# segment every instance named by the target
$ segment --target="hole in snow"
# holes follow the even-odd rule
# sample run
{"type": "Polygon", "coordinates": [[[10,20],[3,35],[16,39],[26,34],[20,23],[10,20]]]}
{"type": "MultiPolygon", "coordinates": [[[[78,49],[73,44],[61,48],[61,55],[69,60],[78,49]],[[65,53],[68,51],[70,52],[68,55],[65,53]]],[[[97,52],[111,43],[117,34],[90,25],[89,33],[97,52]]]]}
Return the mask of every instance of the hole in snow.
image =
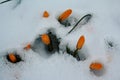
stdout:
{"type": "Polygon", "coordinates": [[[23,60],[21,59],[20,55],[18,55],[15,51],[14,53],[10,53],[6,55],[6,59],[10,62],[13,63],[17,63],[23,60]]]}
{"type": "Polygon", "coordinates": [[[83,53],[87,52],[82,50],[77,51],[75,56],[74,57],[74,52],[76,51],[72,50],[67,46],[66,48],[66,52],[75,58],[77,59],[75,60],[82,61],[83,61],[87,59],[87,55],[83,53]]]}
{"type": "Polygon", "coordinates": [[[115,43],[114,39],[109,38],[111,39],[109,39],[108,37],[106,40],[105,38],[105,43],[107,48],[110,49],[116,49],[117,48],[117,44],[115,43]]]}
{"type": "Polygon", "coordinates": [[[77,19],[73,16],[70,17],[65,20],[59,23],[65,26],[66,27],[72,26],[76,24],[77,23],[77,19]]]}
{"type": "Polygon", "coordinates": [[[105,71],[105,69],[103,69],[99,71],[95,70],[90,70],[90,72],[96,76],[98,76],[99,77],[104,75],[105,71]]]}
{"type": "MultiPolygon", "coordinates": [[[[42,50],[46,51],[46,53],[52,53],[59,52],[59,48],[60,40],[59,39],[53,31],[49,30],[48,29],[47,33],[45,33],[49,38],[50,39],[50,43],[48,44],[44,44],[42,41],[40,35],[38,38],[37,37],[33,43],[32,47],[33,51],[40,53],[41,53],[41,49],[42,50]]],[[[46,40],[45,38],[44,40],[46,40]]]]}

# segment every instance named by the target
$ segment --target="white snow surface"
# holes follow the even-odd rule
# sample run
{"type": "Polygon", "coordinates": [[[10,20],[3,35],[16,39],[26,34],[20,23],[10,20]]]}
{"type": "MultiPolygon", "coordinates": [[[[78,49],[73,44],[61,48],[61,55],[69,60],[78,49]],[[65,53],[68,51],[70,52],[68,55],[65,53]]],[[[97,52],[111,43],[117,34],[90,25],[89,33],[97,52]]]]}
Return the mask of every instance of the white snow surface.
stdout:
{"type": "MultiPolygon", "coordinates": [[[[119,61],[120,57],[120,36],[119,38],[120,30],[120,0],[47,0],[49,1],[41,0],[21,0],[21,4],[17,5],[16,4],[18,0],[13,0],[0,5],[0,80],[120,80],[120,65],[119,61]],[[77,61],[75,58],[68,54],[61,51],[59,53],[57,52],[51,55],[46,55],[50,53],[46,53],[44,49],[40,49],[39,48],[40,52],[35,52],[31,49],[27,51],[22,48],[28,43],[33,43],[36,38],[39,35],[47,32],[48,29],[52,29],[53,31],[57,36],[58,37],[62,38],[60,45],[60,49],[64,50],[66,45],[67,45],[71,48],[69,49],[75,50],[77,42],[77,41],[81,35],[85,35],[85,43],[81,50],[78,51],[83,54],[86,58],[86,60],[82,61],[77,61]],[[89,22],[87,24],[83,25],[79,25],[74,31],[69,34],[66,33],[74,26],[65,27],[59,23],[57,19],[60,14],[67,9],[72,9],[72,13],[71,17],[76,17],[74,18],[79,19],[84,15],[89,14],[93,15],[89,22]],[[100,76],[95,75],[95,74],[90,71],[89,66],[92,62],[96,62],[95,61],[101,62],[104,66],[104,71],[102,71],[100,76]],[[15,64],[9,62],[6,58],[6,54],[12,51],[17,51],[18,54],[22,57],[23,61],[15,64]],[[44,11],[48,11],[50,15],[47,19],[42,17],[44,11]],[[108,42],[112,42],[113,43],[113,47],[108,46],[108,42]]],[[[1,2],[5,0],[0,0],[0,2],[1,2]]]]}

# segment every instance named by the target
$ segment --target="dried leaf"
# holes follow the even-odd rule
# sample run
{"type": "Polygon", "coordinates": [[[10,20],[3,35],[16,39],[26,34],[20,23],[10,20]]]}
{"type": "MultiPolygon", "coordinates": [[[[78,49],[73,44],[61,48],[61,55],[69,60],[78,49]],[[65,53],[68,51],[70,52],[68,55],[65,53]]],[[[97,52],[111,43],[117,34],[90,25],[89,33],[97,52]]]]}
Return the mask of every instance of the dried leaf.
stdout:
{"type": "Polygon", "coordinates": [[[84,44],[85,40],[85,37],[82,35],[79,39],[76,46],[76,50],[77,48],[78,50],[82,48],[84,44]]]}
{"type": "Polygon", "coordinates": [[[71,15],[72,11],[73,10],[69,9],[65,11],[59,16],[58,20],[61,21],[59,22],[63,21],[71,15]]]}
{"type": "Polygon", "coordinates": [[[103,68],[103,64],[102,64],[98,62],[93,62],[95,63],[91,63],[89,67],[91,70],[102,70],[103,68]]]}
{"type": "Polygon", "coordinates": [[[44,18],[48,18],[49,17],[49,13],[46,11],[44,11],[43,16],[44,18]]]}
{"type": "Polygon", "coordinates": [[[41,37],[42,42],[47,45],[51,44],[50,43],[50,39],[48,35],[46,34],[42,34],[41,37]]]}

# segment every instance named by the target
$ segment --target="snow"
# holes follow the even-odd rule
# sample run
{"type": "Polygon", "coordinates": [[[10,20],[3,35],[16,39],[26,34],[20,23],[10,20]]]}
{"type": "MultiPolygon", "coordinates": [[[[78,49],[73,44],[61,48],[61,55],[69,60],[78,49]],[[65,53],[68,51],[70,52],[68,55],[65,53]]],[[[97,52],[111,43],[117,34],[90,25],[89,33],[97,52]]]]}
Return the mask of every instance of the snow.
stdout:
{"type": "MultiPolygon", "coordinates": [[[[39,0],[21,0],[20,4],[18,0],[13,0],[3,4],[0,4],[0,80],[119,80],[120,78],[120,66],[119,62],[120,54],[119,55],[120,49],[120,36],[119,38],[120,30],[120,15],[119,6],[120,1],[118,0],[82,0],[64,0],[66,1],[60,0],[49,1],[39,0]],[[61,42],[59,48],[60,48],[60,52],[50,53],[45,51],[44,47],[40,47],[40,48],[36,46],[37,50],[35,51],[31,49],[27,51],[22,48],[28,43],[34,44],[35,39],[39,37],[40,34],[48,33],[47,32],[49,29],[59,38],[61,38],[61,42]],[[57,19],[60,14],[67,9],[72,9],[73,12],[71,16],[70,15],[71,19],[76,18],[74,19],[78,20],[83,16],[87,14],[91,14],[93,15],[89,22],[87,24],[83,25],[78,25],[69,35],[68,33],[76,22],[72,23],[72,26],[66,27],[65,26],[60,24],[57,19]],[[85,58],[85,60],[79,61],[78,61],[72,56],[64,52],[67,45],[71,50],[76,50],[76,45],[78,40],[81,35],[85,35],[85,43],[81,50],[78,51],[81,58],[85,58]],[[6,55],[11,52],[15,52],[14,51],[21,56],[22,60],[21,62],[14,64],[10,62],[6,59],[6,55]],[[96,61],[102,63],[104,67],[103,71],[99,72],[98,71],[98,75],[90,71],[89,66],[92,62],[96,62],[96,61]],[[42,18],[43,13],[46,9],[49,13],[51,15],[47,18],[42,18]],[[112,43],[112,47],[111,48],[110,42],[112,43]],[[16,3],[17,5],[19,3],[17,7],[16,3]]],[[[5,0],[0,0],[0,2],[4,1],[5,0]]],[[[44,45],[40,43],[40,46],[44,45]]]]}

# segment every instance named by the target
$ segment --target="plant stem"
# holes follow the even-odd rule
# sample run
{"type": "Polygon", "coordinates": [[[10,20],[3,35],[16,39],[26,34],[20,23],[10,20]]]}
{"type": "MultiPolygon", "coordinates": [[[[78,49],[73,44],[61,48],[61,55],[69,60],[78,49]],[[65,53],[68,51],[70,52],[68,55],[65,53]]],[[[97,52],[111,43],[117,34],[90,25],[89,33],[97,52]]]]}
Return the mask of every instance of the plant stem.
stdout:
{"type": "Polygon", "coordinates": [[[72,32],[77,26],[84,18],[89,17],[89,19],[93,16],[90,14],[86,14],[88,15],[83,16],[74,26],[68,33],[68,34],[72,32]]]}
{"type": "Polygon", "coordinates": [[[73,53],[73,57],[76,57],[78,50],[77,48],[73,53]]]}

